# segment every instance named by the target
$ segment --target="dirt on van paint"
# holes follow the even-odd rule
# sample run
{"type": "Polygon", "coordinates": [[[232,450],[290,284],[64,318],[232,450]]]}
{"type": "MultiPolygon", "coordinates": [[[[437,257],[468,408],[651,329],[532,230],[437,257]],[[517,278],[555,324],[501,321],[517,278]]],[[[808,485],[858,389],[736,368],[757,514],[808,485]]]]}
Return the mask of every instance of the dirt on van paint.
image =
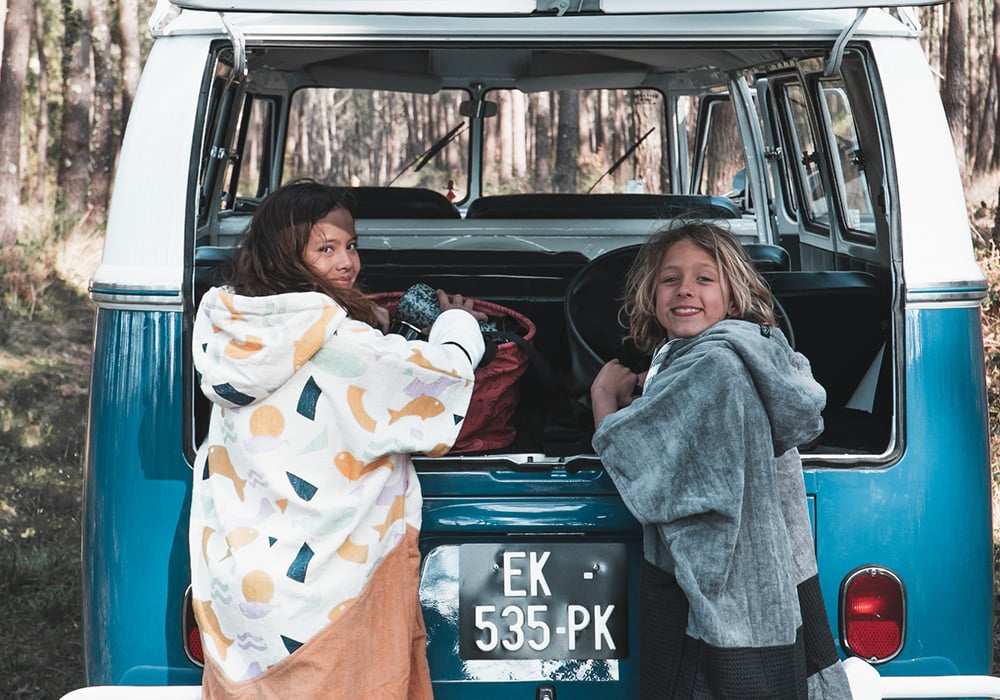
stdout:
{"type": "MultiPolygon", "coordinates": [[[[86,406],[89,385],[94,307],[84,291],[100,247],[90,240],[85,247],[56,258],[25,249],[0,249],[0,597],[5,621],[0,627],[0,697],[15,700],[55,699],[84,684],[82,651],[80,551],[82,474],[86,434],[86,406]]],[[[983,310],[995,485],[1000,477],[1000,244],[995,199],[992,204],[981,202],[969,210],[980,263],[990,282],[983,310]]],[[[997,623],[995,638],[995,674],[1000,674],[1000,627],[997,623]]],[[[1000,517],[1000,488],[994,492],[995,513],[1000,517]]]]}

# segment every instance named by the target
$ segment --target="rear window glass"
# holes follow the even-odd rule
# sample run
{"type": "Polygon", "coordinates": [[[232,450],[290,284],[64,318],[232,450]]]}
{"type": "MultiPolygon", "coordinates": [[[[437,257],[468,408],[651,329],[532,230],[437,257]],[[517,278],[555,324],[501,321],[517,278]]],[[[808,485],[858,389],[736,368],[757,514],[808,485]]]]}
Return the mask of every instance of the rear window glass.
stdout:
{"type": "Polygon", "coordinates": [[[330,88],[306,88],[295,92],[291,104],[282,180],[286,181],[300,177],[310,177],[333,185],[421,187],[447,193],[450,187],[455,199],[465,199],[468,187],[469,138],[468,119],[460,115],[460,105],[469,95],[463,90],[446,90],[432,95],[381,90],[330,88]]]}
{"type": "Polygon", "coordinates": [[[497,115],[486,121],[484,132],[483,195],[523,194],[543,192],[584,193],[661,193],[670,191],[668,137],[663,96],[656,90],[593,89],[527,93],[515,90],[489,92],[486,97],[497,104],[497,115]]]}

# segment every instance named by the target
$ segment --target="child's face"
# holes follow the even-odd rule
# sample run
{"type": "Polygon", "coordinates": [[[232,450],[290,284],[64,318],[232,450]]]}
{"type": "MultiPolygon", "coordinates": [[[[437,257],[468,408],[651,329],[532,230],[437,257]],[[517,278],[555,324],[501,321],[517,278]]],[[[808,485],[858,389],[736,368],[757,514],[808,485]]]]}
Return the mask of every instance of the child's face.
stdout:
{"type": "Polygon", "coordinates": [[[671,245],[665,252],[661,264],[655,298],[657,320],[666,332],[668,339],[692,337],[729,316],[732,310],[728,289],[724,287],[718,266],[714,257],[692,241],[683,239],[671,245]]]}
{"type": "Polygon", "coordinates": [[[357,245],[357,238],[353,217],[345,208],[339,207],[331,211],[316,223],[311,232],[310,237],[303,254],[304,262],[318,275],[328,280],[335,286],[347,288],[353,287],[361,268],[357,245]]]}

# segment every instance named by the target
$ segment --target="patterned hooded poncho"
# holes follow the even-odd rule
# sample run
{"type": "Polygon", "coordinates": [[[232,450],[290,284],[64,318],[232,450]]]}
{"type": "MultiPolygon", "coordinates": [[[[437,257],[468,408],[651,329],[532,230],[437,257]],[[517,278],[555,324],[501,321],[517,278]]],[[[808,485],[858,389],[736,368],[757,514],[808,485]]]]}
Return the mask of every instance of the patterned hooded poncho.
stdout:
{"type": "Polygon", "coordinates": [[[821,434],[825,391],[812,378],[806,358],[793,351],[777,329],[726,319],[692,338],[675,340],[656,352],[641,398],[601,421],[593,443],[628,507],[643,525],[645,557],[640,607],[640,689],[642,698],[851,698],[851,693],[833,642],[820,591],[798,447],[821,434]]]}
{"type": "Polygon", "coordinates": [[[215,287],[204,295],[195,320],[193,352],[202,390],[214,404],[208,433],[195,462],[190,527],[190,545],[194,607],[204,641],[206,666],[203,684],[206,698],[430,697],[423,624],[417,597],[421,495],[409,453],[443,454],[456,440],[471,395],[474,365],[482,355],[482,338],[474,317],[461,310],[445,311],[431,329],[429,342],[405,340],[350,319],[330,297],[314,292],[245,298],[215,287]]]}

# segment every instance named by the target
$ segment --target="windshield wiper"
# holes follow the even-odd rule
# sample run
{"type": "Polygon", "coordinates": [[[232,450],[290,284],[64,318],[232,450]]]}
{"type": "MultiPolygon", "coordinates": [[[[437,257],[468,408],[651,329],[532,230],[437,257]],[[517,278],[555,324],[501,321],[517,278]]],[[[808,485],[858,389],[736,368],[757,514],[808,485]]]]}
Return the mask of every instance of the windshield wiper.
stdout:
{"type": "Polygon", "coordinates": [[[456,138],[467,125],[464,120],[445,134],[422,153],[417,156],[404,166],[401,171],[388,182],[386,186],[390,186],[413,166],[414,172],[418,172],[449,143],[456,138]]]}
{"type": "Polygon", "coordinates": [[[588,194],[608,175],[612,174],[642,143],[643,141],[655,131],[656,127],[652,127],[626,150],[624,154],[615,161],[593,184],[587,191],[588,194]]]}

